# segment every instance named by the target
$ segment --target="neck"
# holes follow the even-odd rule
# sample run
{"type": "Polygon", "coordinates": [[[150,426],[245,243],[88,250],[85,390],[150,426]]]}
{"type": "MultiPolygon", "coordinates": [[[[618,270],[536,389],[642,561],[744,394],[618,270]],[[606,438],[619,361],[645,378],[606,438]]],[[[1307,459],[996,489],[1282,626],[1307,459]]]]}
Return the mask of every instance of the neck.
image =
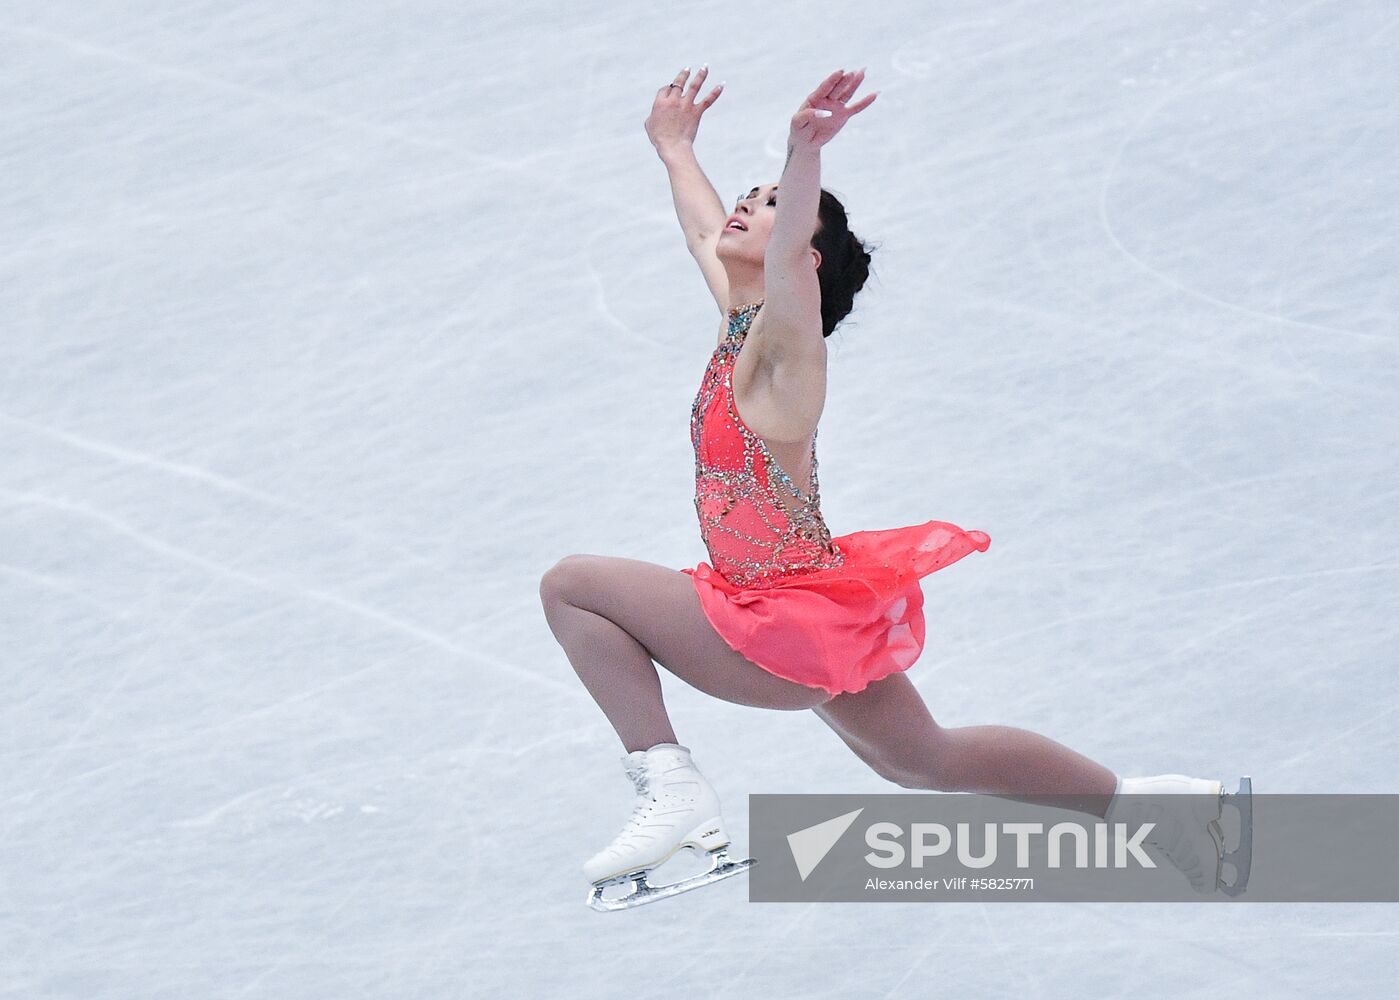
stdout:
{"type": "Polygon", "coordinates": [[[762,267],[728,267],[728,294],[730,307],[756,302],[764,298],[764,276],[762,267]]]}

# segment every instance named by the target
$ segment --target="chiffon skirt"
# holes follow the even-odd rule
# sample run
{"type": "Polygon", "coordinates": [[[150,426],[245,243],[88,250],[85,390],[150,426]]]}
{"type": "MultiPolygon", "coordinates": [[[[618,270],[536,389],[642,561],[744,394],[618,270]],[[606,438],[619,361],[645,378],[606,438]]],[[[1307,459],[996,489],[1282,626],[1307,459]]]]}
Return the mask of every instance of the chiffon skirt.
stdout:
{"type": "Polygon", "coordinates": [[[706,562],[680,571],[690,575],[706,617],[727,644],[763,669],[779,677],[835,694],[860,692],[871,682],[910,668],[922,653],[926,634],[920,579],[976,551],[986,551],[990,543],[988,534],[937,520],[913,526],[856,532],[831,539],[844,556],[843,565],[821,570],[795,573],[753,588],[738,588],[706,562]]]}

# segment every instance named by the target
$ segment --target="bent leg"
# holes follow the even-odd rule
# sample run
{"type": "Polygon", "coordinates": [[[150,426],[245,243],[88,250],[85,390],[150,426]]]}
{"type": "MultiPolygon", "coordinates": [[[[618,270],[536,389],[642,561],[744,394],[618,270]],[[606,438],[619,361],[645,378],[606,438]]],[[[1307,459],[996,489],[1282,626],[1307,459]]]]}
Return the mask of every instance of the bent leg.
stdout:
{"type": "Polygon", "coordinates": [[[900,672],[869,685],[864,691],[836,696],[814,710],[850,748],[882,776],[904,787],[989,794],[1018,800],[1037,795],[1073,796],[1069,807],[1103,817],[1117,784],[1113,771],[1042,735],[1020,728],[996,725],[943,728],[936,723],[912,682],[900,672]]]}
{"type": "Polygon", "coordinates": [[[543,575],[539,591],[547,621],[581,680],[616,730],[628,752],[677,741],[665,708],[654,660],[697,689],[726,701],[756,707],[791,710],[811,708],[830,698],[829,693],[773,676],[732,649],[714,630],[703,612],[691,578],[677,570],[644,561],[608,556],[572,555],[563,559],[543,575]]]}

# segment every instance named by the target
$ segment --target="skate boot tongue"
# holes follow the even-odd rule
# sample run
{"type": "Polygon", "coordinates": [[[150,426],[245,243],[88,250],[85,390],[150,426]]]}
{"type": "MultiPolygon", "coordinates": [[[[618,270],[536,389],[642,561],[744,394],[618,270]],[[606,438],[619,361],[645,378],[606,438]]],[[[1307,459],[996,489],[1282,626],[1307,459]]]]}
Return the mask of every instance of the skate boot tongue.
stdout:
{"type": "Polygon", "coordinates": [[[638,795],[650,797],[652,790],[660,783],[653,779],[679,767],[693,767],[688,748],[675,744],[658,744],[648,749],[631,752],[621,759],[626,773],[632,781],[638,795]]]}
{"type": "Polygon", "coordinates": [[[632,782],[638,794],[645,794],[642,785],[645,775],[645,751],[637,751],[627,755],[622,761],[626,775],[632,782]]]}

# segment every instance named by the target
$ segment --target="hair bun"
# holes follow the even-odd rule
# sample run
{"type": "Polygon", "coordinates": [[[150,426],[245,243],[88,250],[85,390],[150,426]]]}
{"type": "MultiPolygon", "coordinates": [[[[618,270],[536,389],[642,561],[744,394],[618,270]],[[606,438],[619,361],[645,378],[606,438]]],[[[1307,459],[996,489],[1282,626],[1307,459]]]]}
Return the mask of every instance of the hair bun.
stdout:
{"type": "Polygon", "coordinates": [[[864,287],[868,277],[871,258],[868,246],[849,229],[847,213],[839,200],[823,187],[821,191],[818,213],[819,225],[811,243],[821,254],[821,263],[817,270],[820,287],[823,335],[828,337],[834,329],[852,310],[854,296],[864,287]]]}

